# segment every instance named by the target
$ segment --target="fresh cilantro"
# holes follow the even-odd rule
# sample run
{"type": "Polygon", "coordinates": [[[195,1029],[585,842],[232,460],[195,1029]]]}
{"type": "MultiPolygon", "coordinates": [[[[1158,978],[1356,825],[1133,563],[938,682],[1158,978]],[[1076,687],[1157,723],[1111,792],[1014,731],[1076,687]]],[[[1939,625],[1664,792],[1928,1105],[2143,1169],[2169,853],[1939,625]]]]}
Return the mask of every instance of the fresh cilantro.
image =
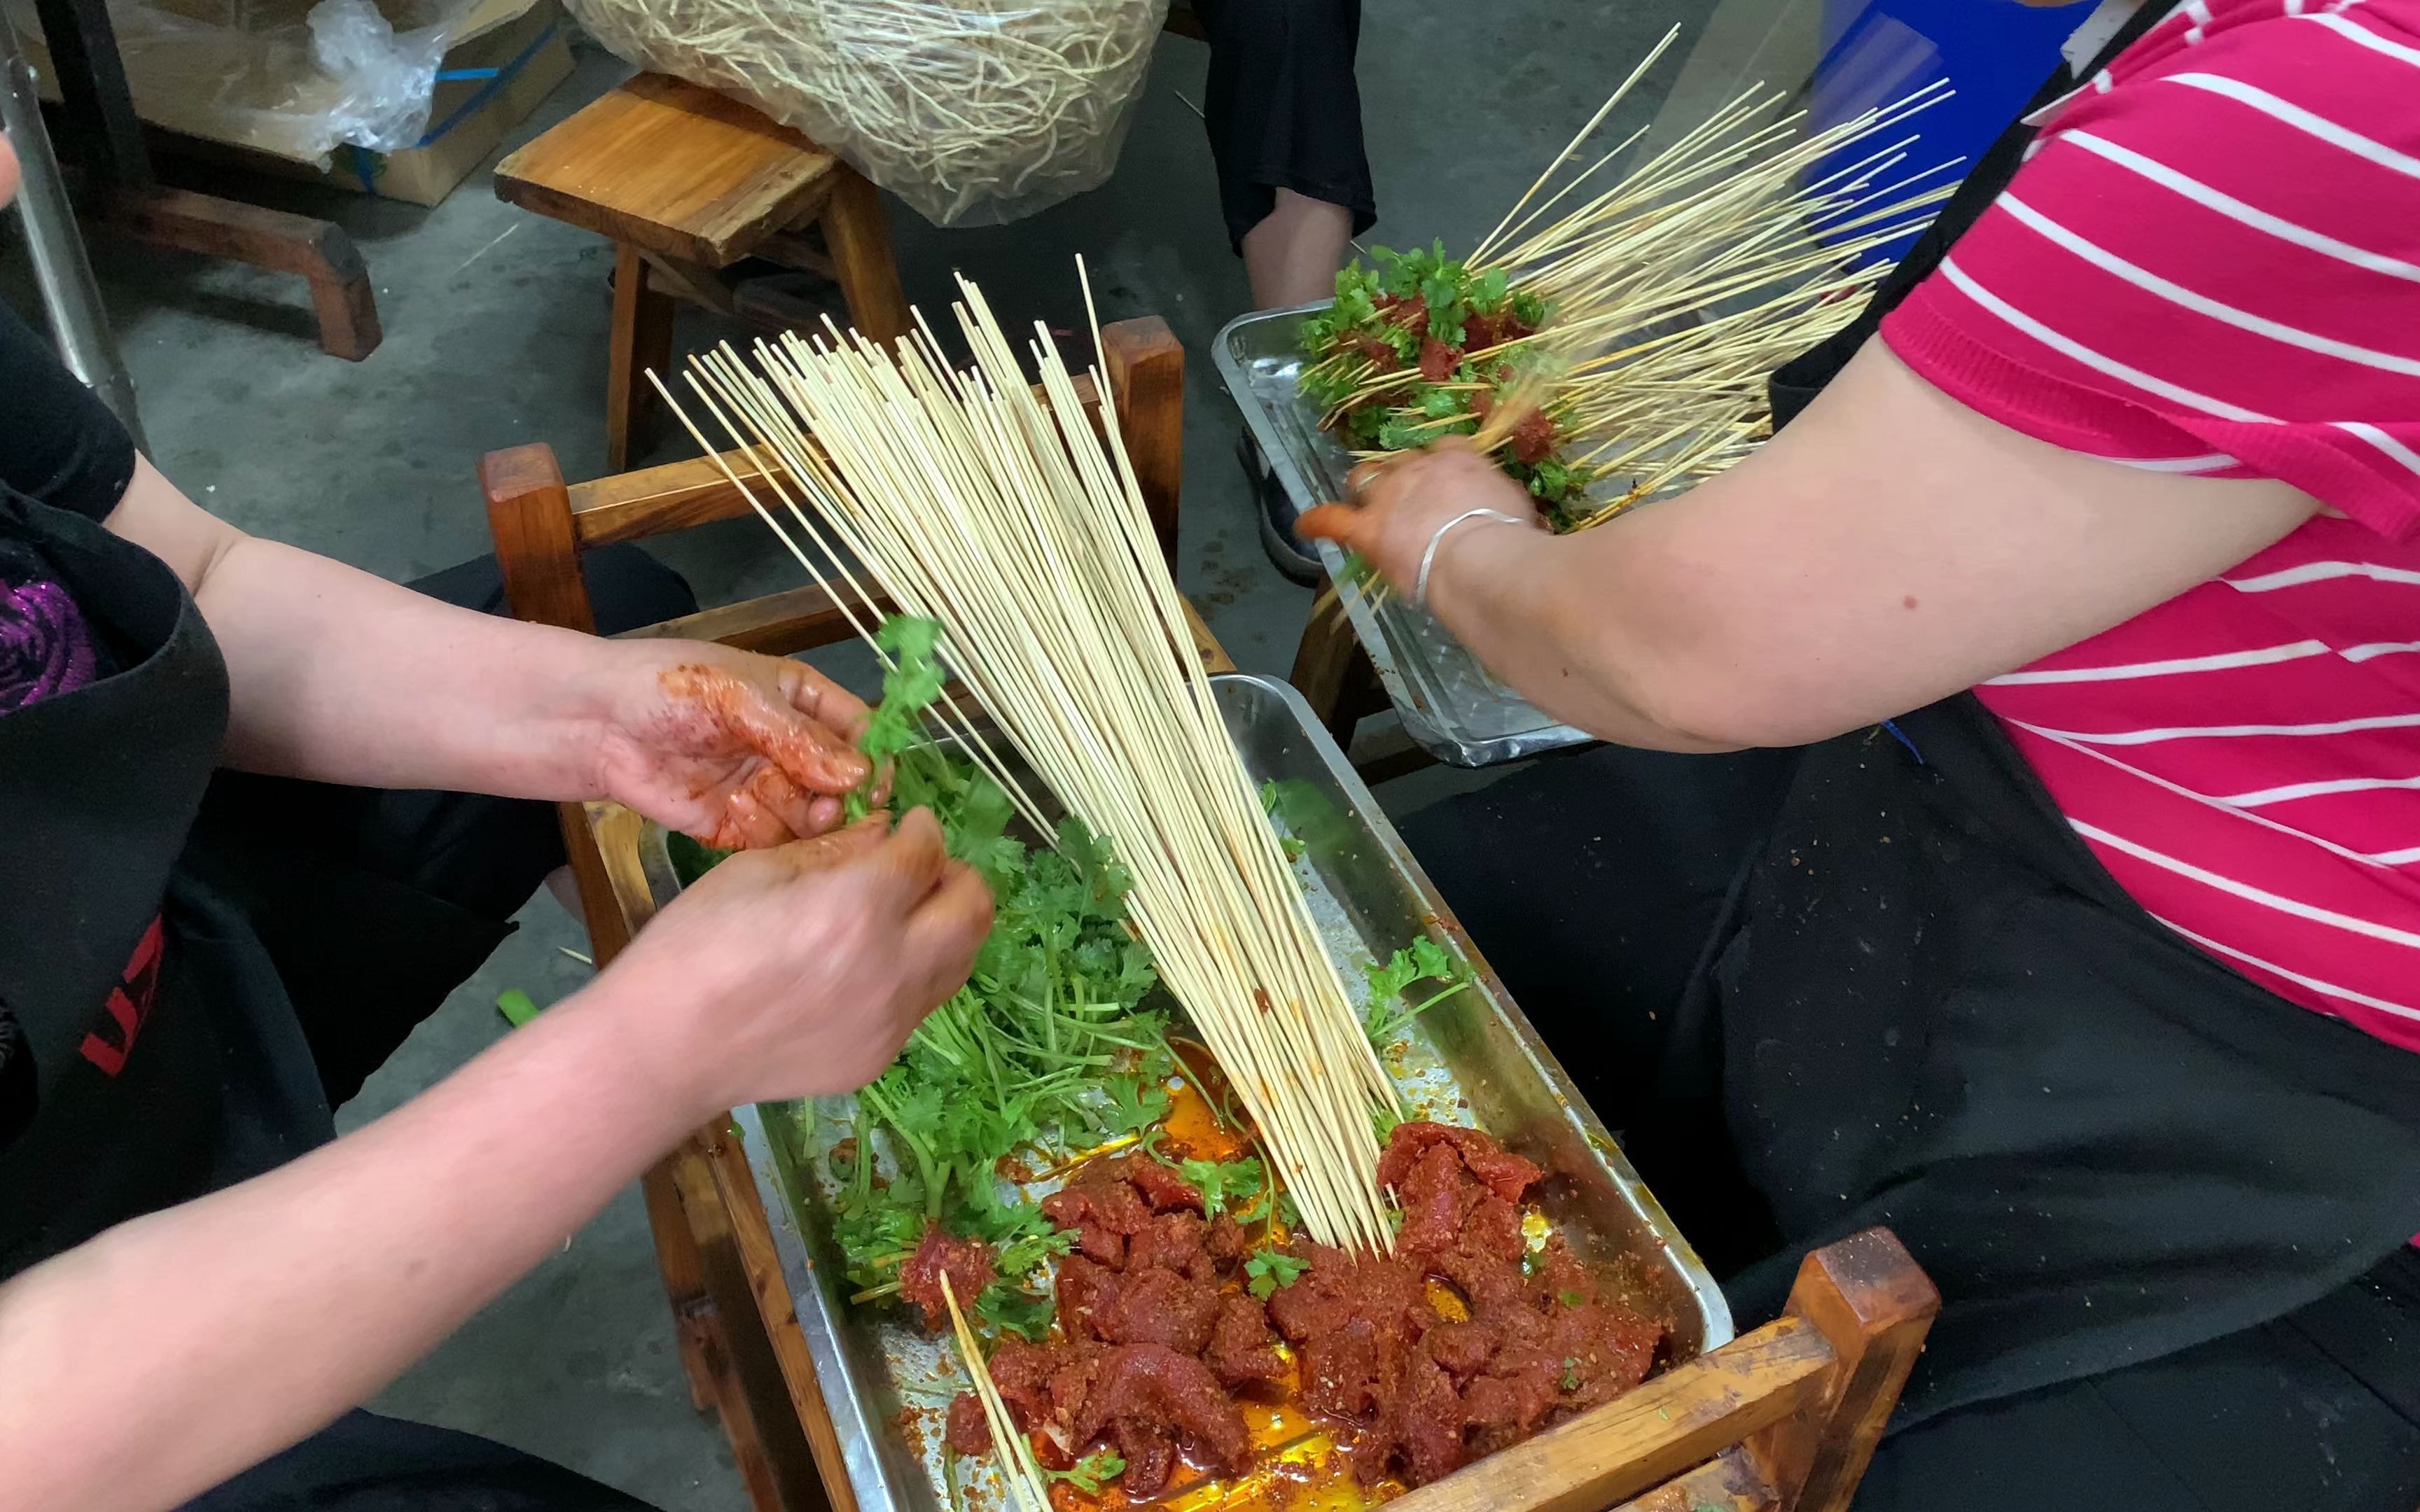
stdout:
{"type": "Polygon", "coordinates": [[[1274,816],[1277,812],[1280,797],[1280,790],[1276,779],[1265,779],[1260,785],[1258,791],[1259,800],[1265,815],[1274,816]]]}
{"type": "Polygon", "coordinates": [[[1187,1160],[1179,1164],[1178,1172],[1202,1195],[1206,1215],[1215,1218],[1234,1202],[1258,1196],[1265,1186],[1265,1170],[1258,1158],[1221,1163],[1187,1160]]]}
{"type": "Polygon", "coordinates": [[[1069,1470],[1045,1472],[1051,1479],[1064,1481],[1087,1495],[1099,1495],[1106,1483],[1121,1475],[1126,1468],[1126,1461],[1113,1451],[1102,1450],[1086,1456],[1069,1470]]]}
{"type": "Polygon", "coordinates": [[[845,808],[850,820],[862,818],[871,810],[873,786],[888,764],[923,741],[922,714],[939,696],[947,677],[936,655],[942,626],[936,620],[893,614],[877,628],[873,640],[890,660],[882,681],[882,695],[859,740],[860,748],[874,764],[865,785],[846,797],[845,808]]]}
{"type": "Polygon", "coordinates": [[[1279,1250],[1265,1249],[1256,1253],[1247,1259],[1244,1268],[1248,1276],[1248,1290],[1257,1299],[1266,1301],[1279,1289],[1292,1286],[1309,1268],[1309,1261],[1279,1250]]]}
{"type": "Polygon", "coordinates": [[[1580,1361],[1575,1357],[1566,1357],[1562,1362],[1561,1389],[1567,1393],[1578,1390],[1583,1381],[1579,1372],[1580,1361]]]}
{"type": "Polygon", "coordinates": [[[1002,1278],[987,1285],[976,1300],[975,1316],[997,1330],[1015,1334],[1032,1343],[1041,1343],[1048,1335],[1057,1302],[1052,1293],[1032,1293],[1002,1278]]]}
{"type": "Polygon", "coordinates": [[[1408,947],[1397,949],[1384,965],[1373,962],[1364,969],[1371,988],[1363,1028],[1373,1042],[1383,1047],[1400,1035],[1413,1019],[1439,1002],[1471,985],[1466,968],[1432,939],[1423,935],[1408,947]],[[1415,1004],[1399,1007],[1411,985],[1425,980],[1442,980],[1450,983],[1443,990],[1415,1004]]]}
{"type": "Polygon", "coordinates": [[[1404,1120],[1401,1116],[1393,1107],[1378,1106],[1372,1109],[1372,1125],[1377,1140],[1382,1144],[1391,1137],[1393,1132],[1404,1120]]]}
{"type": "Polygon", "coordinates": [[[1521,291],[1511,295],[1511,305],[1513,317],[1523,325],[1535,329],[1545,324],[1548,312],[1543,300],[1532,292],[1521,291]]]}
{"type": "Polygon", "coordinates": [[[518,1028],[524,1026],[535,1018],[540,1011],[528,993],[520,989],[508,989],[497,996],[496,1008],[511,1027],[518,1028]]]}
{"type": "Polygon", "coordinates": [[[735,852],[706,845],[685,833],[674,831],[666,835],[668,856],[676,878],[684,888],[735,852]]]}
{"type": "Polygon", "coordinates": [[[1307,846],[1304,841],[1295,837],[1287,836],[1280,838],[1280,848],[1289,863],[1298,861],[1306,852],[1307,846]]]}
{"type": "Polygon", "coordinates": [[[1124,1074],[1108,1077],[1104,1084],[1110,1102],[1103,1121],[1104,1131],[1112,1135],[1141,1132],[1162,1121],[1168,1116],[1171,1101],[1168,1089],[1134,1075],[1124,1074]]]}
{"type": "Polygon", "coordinates": [[[1558,1299],[1563,1305],[1575,1308],[1585,1304],[1586,1297],[1582,1292],[1572,1289],[1565,1289],[1558,1292],[1558,1299]]]}

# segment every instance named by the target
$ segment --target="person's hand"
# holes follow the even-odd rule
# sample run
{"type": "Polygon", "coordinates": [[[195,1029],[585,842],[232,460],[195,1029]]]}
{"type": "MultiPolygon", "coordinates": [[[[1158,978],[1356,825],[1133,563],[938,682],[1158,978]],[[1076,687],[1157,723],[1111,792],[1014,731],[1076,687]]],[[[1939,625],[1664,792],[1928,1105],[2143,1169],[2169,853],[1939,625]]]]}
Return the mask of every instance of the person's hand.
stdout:
{"type": "MultiPolygon", "coordinates": [[[[1323,504],[1303,514],[1296,528],[1304,536],[1330,539],[1365,559],[1407,596],[1413,592],[1420,560],[1437,531],[1457,516],[1475,508],[1496,509],[1535,527],[1540,519],[1529,495],[1461,437],[1450,437],[1426,449],[1359,465],[1347,480],[1351,502],[1323,504]]],[[[1456,532],[1496,527],[1495,522],[1472,521],[1456,532]]],[[[1450,554],[1450,542],[1440,554],[1450,554]]]]}
{"type": "Polygon", "coordinates": [[[594,791],[721,849],[766,847],[830,831],[843,816],[842,795],[864,782],[870,765],[854,746],[868,713],[862,702],[802,663],[700,641],[603,642],[605,732],[596,744],[594,791]]]}
{"type": "Polygon", "coordinates": [[[962,986],[993,919],[991,895],[977,872],[947,856],[941,828],[929,811],[918,809],[891,832],[882,815],[823,836],[735,856],[717,866],[654,918],[594,986],[631,1013],[634,1030],[679,1084],[698,1118],[740,1103],[851,1091],[881,1074],[923,1018],[962,986]]]}

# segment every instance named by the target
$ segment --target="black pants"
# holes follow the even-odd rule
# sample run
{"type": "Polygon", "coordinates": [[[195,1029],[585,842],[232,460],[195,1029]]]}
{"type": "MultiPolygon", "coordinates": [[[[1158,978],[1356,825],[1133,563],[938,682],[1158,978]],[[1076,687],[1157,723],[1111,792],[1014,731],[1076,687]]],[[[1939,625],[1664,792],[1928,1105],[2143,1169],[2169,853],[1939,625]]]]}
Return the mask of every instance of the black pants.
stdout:
{"type": "Polygon", "coordinates": [[[1280,187],[1351,210],[1355,236],[1375,222],[1374,194],[1366,156],[1355,69],[1360,16],[1360,0],[1193,0],[1193,8],[1210,38],[1211,54],[1203,105],[1206,131],[1217,168],[1222,211],[1233,246],[1271,212],[1280,187]]]}
{"type": "MultiPolygon", "coordinates": [[[[2150,1363],[1944,1414],[1885,1441],[1854,1505],[1869,1512],[1967,1512],[2118,1504],[2150,1512],[2410,1512],[2420,1497],[2420,1257],[2405,1251],[2356,1282],[2289,1316],[2150,1363]]],[[[1733,880],[1773,819],[1796,763],[1792,751],[1688,758],[1606,748],[1559,758],[1408,817],[1402,830],[1472,937],[1600,1114],[1617,1130],[1653,1101],[1660,1068],[1689,1048],[1673,1042],[1674,1011],[1733,880]]],[[[1719,1118],[1685,1126],[1645,1117],[1624,1143],[1632,1161],[1720,1274],[1770,1250],[1776,1240],[1759,1196],[1739,1174],[1719,1118]]]]}
{"type": "Polygon", "coordinates": [[[652,1512],[647,1504],[553,1464],[468,1434],[355,1411],[311,1438],[190,1503],[184,1512],[652,1512]]]}

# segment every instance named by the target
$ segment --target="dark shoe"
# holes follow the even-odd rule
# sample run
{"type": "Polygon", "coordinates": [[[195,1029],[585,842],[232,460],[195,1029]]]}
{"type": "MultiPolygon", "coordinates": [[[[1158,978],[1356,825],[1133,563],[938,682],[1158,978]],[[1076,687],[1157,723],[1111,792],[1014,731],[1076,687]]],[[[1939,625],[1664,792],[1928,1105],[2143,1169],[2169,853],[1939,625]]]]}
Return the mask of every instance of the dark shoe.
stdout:
{"type": "Polygon", "coordinates": [[[1302,510],[1275,473],[1249,432],[1239,437],[1237,455],[1256,500],[1261,539],[1271,562],[1288,579],[1305,586],[1316,586],[1325,577],[1325,567],[1316,553],[1300,540],[1295,529],[1302,510]]]}

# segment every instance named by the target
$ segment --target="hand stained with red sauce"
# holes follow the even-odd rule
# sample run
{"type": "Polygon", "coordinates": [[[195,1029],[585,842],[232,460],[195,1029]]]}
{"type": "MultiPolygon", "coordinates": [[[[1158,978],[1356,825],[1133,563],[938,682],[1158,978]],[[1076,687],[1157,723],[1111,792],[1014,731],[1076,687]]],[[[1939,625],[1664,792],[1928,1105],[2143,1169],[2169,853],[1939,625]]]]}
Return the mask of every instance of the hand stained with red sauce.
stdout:
{"type": "MultiPolygon", "coordinates": [[[[817,721],[783,702],[773,694],[721,669],[691,663],[667,670],[658,680],[673,710],[674,733],[702,754],[710,752],[720,737],[761,757],[767,764],[736,787],[726,801],[724,813],[704,842],[721,848],[737,848],[749,836],[748,816],[760,810],[780,816],[800,808],[815,795],[842,795],[862,784],[872,768],[864,756],[817,721]]],[[[719,784],[717,777],[703,774],[692,786],[691,797],[702,797],[719,784]]]]}

